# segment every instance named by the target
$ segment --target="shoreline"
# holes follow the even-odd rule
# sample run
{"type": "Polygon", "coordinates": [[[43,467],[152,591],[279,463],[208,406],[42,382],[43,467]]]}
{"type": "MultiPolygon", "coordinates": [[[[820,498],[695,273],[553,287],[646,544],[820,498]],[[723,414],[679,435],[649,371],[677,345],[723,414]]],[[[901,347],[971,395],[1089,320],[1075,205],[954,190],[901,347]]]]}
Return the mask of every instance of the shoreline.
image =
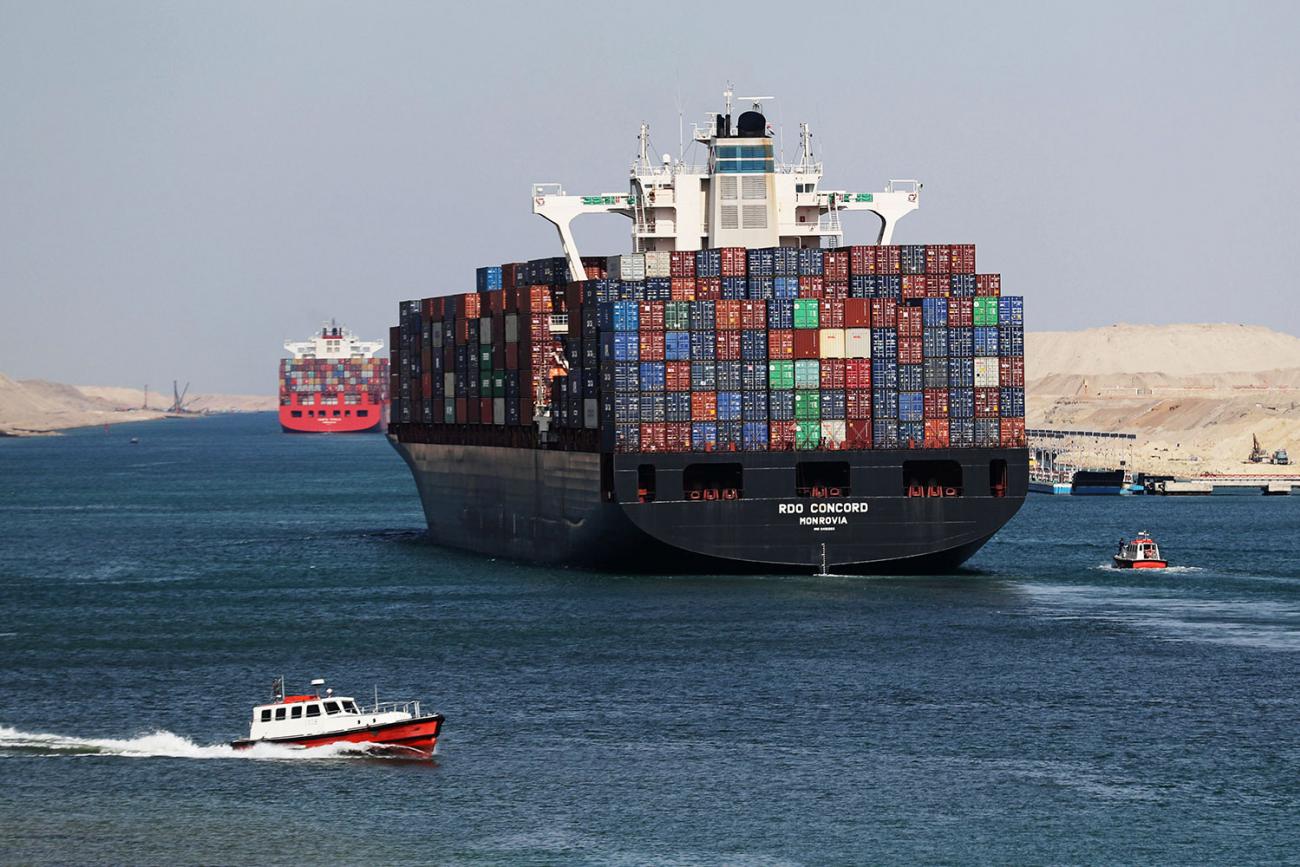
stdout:
{"type": "Polygon", "coordinates": [[[197,420],[219,416],[268,412],[274,410],[228,410],[180,414],[157,411],[136,410],[132,411],[104,411],[99,420],[89,420],[85,418],[69,419],[64,423],[47,421],[41,426],[8,423],[0,426],[0,438],[14,439],[59,436],[71,431],[95,428],[107,425],[124,424],[172,419],[180,421],[197,420]]]}

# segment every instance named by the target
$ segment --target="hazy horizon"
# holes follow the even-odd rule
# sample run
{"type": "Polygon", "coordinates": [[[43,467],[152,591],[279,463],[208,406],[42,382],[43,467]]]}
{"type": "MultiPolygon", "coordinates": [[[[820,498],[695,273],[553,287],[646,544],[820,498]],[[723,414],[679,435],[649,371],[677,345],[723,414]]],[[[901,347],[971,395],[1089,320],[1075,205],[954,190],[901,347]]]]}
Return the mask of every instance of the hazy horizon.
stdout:
{"type": "MultiPolygon", "coordinates": [[[[554,229],[529,210],[530,183],[560,181],[571,194],[625,190],[639,122],[650,122],[655,152],[677,153],[679,108],[687,129],[719,108],[723,86],[777,97],[768,112],[788,159],[796,156],[799,121],[811,123],[827,187],[878,191],[890,177],[923,180],[922,208],[899,224],[896,243],[975,242],[981,271],[1000,271],[1007,293],[1024,295],[1029,330],[1075,330],[1118,323],[1242,322],[1300,334],[1300,310],[1281,300],[1300,264],[1297,229],[1300,63],[1293,54],[1300,8],[1280,3],[1202,8],[1162,2],[1045,8],[993,3],[975,7],[821,4],[814,15],[775,4],[655,4],[653,13],[594,3],[521,8],[488,2],[449,10],[421,3],[32,4],[0,1],[0,193],[0,371],[14,378],[157,388],[175,378],[201,392],[273,393],[282,345],[333,317],[367,338],[385,338],[401,299],[473,289],[474,267],[559,253],[554,229]]],[[[585,255],[626,250],[629,224],[614,216],[574,223],[585,255]]],[[[847,222],[846,242],[867,242],[872,218],[861,214],[847,222]]]]}

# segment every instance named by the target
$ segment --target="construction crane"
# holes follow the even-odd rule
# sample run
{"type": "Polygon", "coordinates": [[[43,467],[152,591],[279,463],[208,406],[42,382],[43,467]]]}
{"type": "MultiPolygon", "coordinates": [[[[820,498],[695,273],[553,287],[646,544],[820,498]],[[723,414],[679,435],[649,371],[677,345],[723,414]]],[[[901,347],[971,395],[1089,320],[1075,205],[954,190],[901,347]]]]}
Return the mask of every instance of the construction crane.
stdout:
{"type": "Polygon", "coordinates": [[[1254,463],[1262,463],[1269,457],[1259,441],[1257,435],[1252,434],[1252,448],[1247,461],[1254,463]]]}
{"type": "Polygon", "coordinates": [[[174,401],[167,411],[171,413],[184,413],[189,411],[185,402],[185,398],[188,392],[190,385],[188,381],[183,390],[178,390],[178,381],[173,379],[173,389],[174,401]]]}

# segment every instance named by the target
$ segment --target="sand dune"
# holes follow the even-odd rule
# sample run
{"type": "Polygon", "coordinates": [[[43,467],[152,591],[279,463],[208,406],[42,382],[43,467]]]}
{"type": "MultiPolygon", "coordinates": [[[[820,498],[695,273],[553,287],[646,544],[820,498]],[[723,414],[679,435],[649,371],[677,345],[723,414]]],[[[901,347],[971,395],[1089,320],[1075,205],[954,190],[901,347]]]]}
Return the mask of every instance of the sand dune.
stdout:
{"type": "MultiPolygon", "coordinates": [[[[151,395],[149,410],[142,409],[145,397],[141,390],[111,387],[74,386],[40,380],[14,380],[0,373],[0,435],[31,435],[73,428],[162,418],[165,414],[162,410],[171,402],[170,396],[151,395]]],[[[192,410],[216,412],[273,410],[278,402],[271,396],[221,395],[195,395],[192,403],[187,396],[187,404],[192,410]]]]}

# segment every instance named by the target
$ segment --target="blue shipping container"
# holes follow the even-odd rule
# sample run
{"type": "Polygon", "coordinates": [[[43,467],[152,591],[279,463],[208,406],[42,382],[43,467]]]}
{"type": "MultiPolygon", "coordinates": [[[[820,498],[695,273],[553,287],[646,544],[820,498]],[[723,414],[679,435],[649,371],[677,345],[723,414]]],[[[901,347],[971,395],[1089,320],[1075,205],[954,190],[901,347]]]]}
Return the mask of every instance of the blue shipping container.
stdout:
{"type": "Polygon", "coordinates": [[[873,358],[871,363],[872,375],[871,382],[873,386],[877,386],[894,389],[898,388],[899,380],[898,366],[895,355],[890,357],[873,358]]]}
{"type": "Polygon", "coordinates": [[[1020,387],[1006,387],[1000,389],[999,406],[1000,415],[1004,418],[1022,418],[1025,414],[1025,389],[1020,387]]]}
{"type": "Polygon", "coordinates": [[[716,361],[691,361],[691,388],[695,391],[708,391],[717,389],[716,361]]]}
{"type": "Polygon", "coordinates": [[[779,298],[768,303],[768,329],[793,329],[793,300],[779,298]]]}
{"type": "MultiPolygon", "coordinates": [[[[823,274],[824,262],[823,250],[819,248],[798,248],[798,275],[803,276],[819,276],[823,274]]],[[[787,274],[792,272],[782,271],[787,274]]]]}
{"type": "Polygon", "coordinates": [[[721,249],[703,249],[696,252],[696,277],[717,277],[721,275],[721,249]]]}
{"type": "Polygon", "coordinates": [[[690,354],[691,360],[710,360],[716,358],[716,332],[709,330],[692,331],[693,337],[691,341],[690,354]]]}
{"type": "Polygon", "coordinates": [[[686,391],[666,392],[666,421],[671,422],[686,422],[691,420],[692,411],[691,398],[691,393],[686,391]]]}
{"type": "Polygon", "coordinates": [[[924,408],[923,393],[919,391],[900,391],[898,395],[898,418],[900,422],[913,422],[924,421],[924,408]]]}
{"type": "Polygon", "coordinates": [[[644,391],[664,391],[666,384],[666,371],[665,362],[656,361],[641,362],[639,371],[640,379],[640,388],[644,391]]]}
{"type": "Polygon", "coordinates": [[[922,313],[923,325],[930,328],[941,327],[946,327],[948,323],[948,299],[929,297],[922,300],[922,313]]]}
{"type": "Polygon", "coordinates": [[[974,362],[973,358],[948,357],[948,373],[949,385],[953,387],[974,388],[974,362]]]}
{"type": "Polygon", "coordinates": [[[742,362],[727,360],[716,362],[716,371],[717,389],[721,391],[739,391],[743,388],[742,375],[742,362]]]}
{"type": "Polygon", "coordinates": [[[669,361],[682,361],[689,360],[691,347],[690,332],[682,331],[665,331],[665,359],[669,361]]]}
{"type": "Polygon", "coordinates": [[[974,330],[974,348],[976,356],[987,356],[992,357],[998,355],[998,328],[994,326],[976,326],[974,330]]]}
{"type": "Polygon", "coordinates": [[[1024,356],[1024,334],[1022,326],[998,326],[999,335],[998,346],[1000,355],[1005,357],[1024,356]]]}
{"type": "Polygon", "coordinates": [[[769,391],[769,414],[771,419],[777,421],[789,421],[795,419],[794,400],[794,394],[793,390],[778,389],[769,391]]]}
{"type": "Polygon", "coordinates": [[[969,327],[955,327],[948,329],[948,354],[953,357],[968,358],[974,358],[974,329],[969,327]]]}
{"type": "Polygon", "coordinates": [[[768,418],[768,392],[764,390],[747,390],[742,393],[742,418],[746,420],[762,421],[766,422],[768,418]]]}
{"type": "Polygon", "coordinates": [[[774,292],[775,277],[749,277],[748,279],[744,278],[724,278],[723,297],[729,299],[734,296],[729,295],[726,290],[726,281],[731,280],[739,280],[746,284],[744,297],[755,300],[769,300],[775,297],[774,292]]]}
{"type": "Polygon", "coordinates": [[[768,339],[766,330],[750,329],[741,332],[741,354],[742,360],[751,361],[762,361],[767,359],[768,347],[768,339]]]}
{"type": "Polygon", "coordinates": [[[717,424],[713,422],[693,422],[691,442],[693,451],[711,451],[717,448],[717,424]]]}
{"type": "Polygon", "coordinates": [[[742,419],[742,399],[740,391],[717,391],[717,420],[722,421],[738,421],[742,419]]]}
{"type": "Polygon", "coordinates": [[[742,424],[742,448],[746,450],[766,450],[769,442],[769,427],[767,421],[747,421],[742,424]]]}
{"type": "Polygon", "coordinates": [[[949,389],[949,418],[954,419],[968,419],[974,417],[974,394],[973,387],[954,387],[949,389]]]}
{"type": "Polygon", "coordinates": [[[878,448],[896,448],[898,444],[898,423],[895,419],[878,417],[873,420],[872,428],[873,436],[873,447],[878,448]]]}
{"type": "Polygon", "coordinates": [[[998,326],[1009,325],[1018,325],[1023,326],[1024,318],[1023,297],[1017,296],[1001,296],[998,303],[998,326]]]}
{"type": "Polygon", "coordinates": [[[793,299],[798,298],[799,286],[797,277],[787,276],[778,276],[773,279],[773,297],[777,299],[793,299]]]}
{"type": "Polygon", "coordinates": [[[950,286],[949,291],[950,297],[963,298],[973,298],[976,294],[976,280],[974,274],[952,274],[949,278],[950,286]]]}
{"type": "MultiPolygon", "coordinates": [[[[800,273],[801,265],[801,249],[796,247],[777,247],[774,251],[774,263],[773,274],[780,275],[796,276],[800,273]]],[[[810,252],[821,253],[820,249],[810,249],[810,252]]]]}
{"type": "MultiPolygon", "coordinates": [[[[928,358],[948,356],[948,329],[943,327],[926,327],[923,332],[923,355],[928,358]]],[[[945,300],[943,299],[926,299],[930,300],[945,300]]]]}
{"type": "Polygon", "coordinates": [[[898,389],[902,392],[920,392],[924,386],[924,378],[923,365],[915,364],[900,364],[898,368],[898,389]]]}
{"type": "Polygon", "coordinates": [[[820,415],[822,419],[838,420],[846,418],[846,396],[844,391],[836,389],[829,389],[820,391],[820,415]]]}
{"type": "MultiPolygon", "coordinates": [[[[768,382],[768,366],[766,361],[755,362],[751,361],[741,361],[741,368],[742,388],[746,390],[766,389],[768,382]]],[[[761,334],[764,332],[755,332],[761,334]]]]}
{"type": "Polygon", "coordinates": [[[712,331],[715,327],[715,301],[700,301],[689,301],[689,326],[692,331],[712,331]]]}
{"type": "Polygon", "coordinates": [[[914,421],[906,422],[900,421],[898,429],[899,448],[921,448],[924,441],[924,432],[923,421],[914,421]]]}
{"type": "Polygon", "coordinates": [[[951,447],[968,448],[974,446],[974,424],[972,418],[949,418],[949,441],[951,447]]]}
{"type": "Polygon", "coordinates": [[[896,418],[898,407],[898,392],[895,388],[872,386],[872,406],[873,416],[884,418],[896,418]]]}
{"type": "Polygon", "coordinates": [[[747,272],[749,276],[773,276],[775,272],[775,248],[752,248],[747,250],[747,272]]]}
{"type": "Polygon", "coordinates": [[[666,398],[664,393],[655,393],[648,392],[640,394],[640,422],[645,423],[666,422],[666,398]]]}

